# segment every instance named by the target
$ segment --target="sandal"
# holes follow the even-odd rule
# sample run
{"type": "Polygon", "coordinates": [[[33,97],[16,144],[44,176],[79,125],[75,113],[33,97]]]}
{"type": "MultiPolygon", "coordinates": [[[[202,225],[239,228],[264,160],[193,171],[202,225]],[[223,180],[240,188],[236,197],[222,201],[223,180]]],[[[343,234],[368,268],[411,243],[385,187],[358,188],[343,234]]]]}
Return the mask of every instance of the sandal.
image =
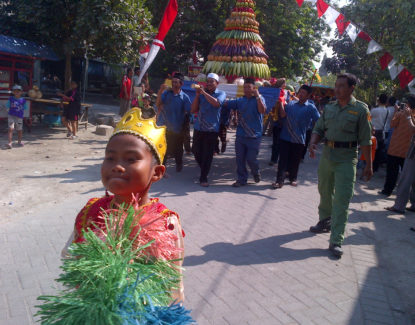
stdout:
{"type": "Polygon", "coordinates": [[[404,214],[405,212],[406,211],[402,211],[397,209],[392,206],[393,207],[386,207],[383,209],[400,214],[404,214]]]}
{"type": "Polygon", "coordinates": [[[283,187],[283,183],[282,183],[275,182],[271,184],[273,190],[274,189],[279,189],[283,187]]]}

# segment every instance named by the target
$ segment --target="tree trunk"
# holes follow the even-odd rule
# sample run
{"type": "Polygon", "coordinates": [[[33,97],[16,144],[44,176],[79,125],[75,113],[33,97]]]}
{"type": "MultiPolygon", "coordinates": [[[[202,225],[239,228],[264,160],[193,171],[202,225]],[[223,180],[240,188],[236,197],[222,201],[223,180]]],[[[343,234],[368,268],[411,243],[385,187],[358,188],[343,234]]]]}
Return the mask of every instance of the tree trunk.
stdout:
{"type": "Polygon", "coordinates": [[[72,74],[71,65],[71,54],[70,52],[65,54],[65,91],[69,89],[70,87],[71,78],[72,74]]]}

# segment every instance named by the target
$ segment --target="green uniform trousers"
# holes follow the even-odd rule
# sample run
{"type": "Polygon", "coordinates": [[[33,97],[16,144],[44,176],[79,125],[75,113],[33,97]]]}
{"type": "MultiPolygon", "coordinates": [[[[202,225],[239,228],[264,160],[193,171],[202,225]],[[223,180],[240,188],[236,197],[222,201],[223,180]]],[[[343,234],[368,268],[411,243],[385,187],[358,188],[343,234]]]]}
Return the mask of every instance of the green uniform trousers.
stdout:
{"type": "Polygon", "coordinates": [[[353,161],[343,162],[335,162],[331,160],[325,155],[323,154],[320,160],[318,171],[318,189],[320,194],[319,215],[319,219],[323,220],[331,217],[331,230],[330,243],[341,245],[344,239],[344,234],[348,216],[348,209],[350,201],[353,195],[356,176],[356,165],[353,161]]]}

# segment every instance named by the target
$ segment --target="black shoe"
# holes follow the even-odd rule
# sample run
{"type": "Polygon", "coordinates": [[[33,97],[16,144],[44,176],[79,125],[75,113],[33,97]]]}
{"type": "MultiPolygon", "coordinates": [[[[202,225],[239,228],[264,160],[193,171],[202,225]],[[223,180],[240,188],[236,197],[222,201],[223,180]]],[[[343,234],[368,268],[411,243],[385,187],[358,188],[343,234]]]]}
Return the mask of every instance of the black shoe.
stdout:
{"type": "Polygon", "coordinates": [[[277,163],[272,161],[271,161],[267,164],[270,166],[273,166],[277,163]]]}
{"type": "Polygon", "coordinates": [[[176,167],[176,172],[181,172],[183,168],[183,164],[177,164],[176,167]]]}
{"type": "Polygon", "coordinates": [[[309,230],[314,233],[326,233],[331,231],[331,218],[327,218],[318,222],[315,226],[311,226],[309,230]]]}
{"type": "Polygon", "coordinates": [[[388,197],[392,194],[390,193],[389,193],[384,190],[380,191],[378,191],[378,194],[385,195],[387,197],[388,197]]]}
{"type": "Polygon", "coordinates": [[[334,256],[339,258],[343,255],[343,251],[341,247],[341,245],[335,244],[330,244],[329,246],[329,250],[331,251],[334,256]]]}
{"type": "Polygon", "coordinates": [[[254,175],[254,179],[255,183],[259,183],[260,181],[260,175],[258,174],[256,175],[254,175]]]}
{"type": "Polygon", "coordinates": [[[245,185],[245,184],[238,181],[237,181],[233,183],[232,186],[233,187],[240,187],[245,185]]]}

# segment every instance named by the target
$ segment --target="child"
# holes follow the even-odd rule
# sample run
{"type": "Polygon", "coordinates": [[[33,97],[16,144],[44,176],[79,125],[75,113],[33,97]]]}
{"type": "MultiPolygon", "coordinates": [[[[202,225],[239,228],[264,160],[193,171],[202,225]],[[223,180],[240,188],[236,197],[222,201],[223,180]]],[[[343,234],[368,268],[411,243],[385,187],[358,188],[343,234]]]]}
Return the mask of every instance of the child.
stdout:
{"type": "MultiPolygon", "coordinates": [[[[165,260],[181,260],[174,263],[181,267],[183,256],[183,236],[178,214],[166,208],[157,198],[151,199],[148,195],[151,185],[161,179],[165,171],[165,167],[162,163],[166,150],[165,127],[157,127],[154,119],[142,119],[140,109],[134,108],[127,112],[118,124],[106,147],[105,157],[101,167],[102,182],[106,190],[115,194],[97,198],[90,199],[84,208],[80,212],[76,218],[74,232],[69,242],[84,242],[83,231],[89,229],[106,231],[105,220],[103,216],[103,211],[112,211],[122,204],[133,205],[136,210],[141,210],[145,212],[137,218],[138,226],[136,233],[142,228],[134,243],[142,245],[152,240],[156,241],[145,250],[147,256],[165,260]]],[[[183,300],[183,288],[182,283],[179,288],[174,288],[172,299],[183,300]]]]}
{"type": "Polygon", "coordinates": [[[79,87],[75,81],[71,81],[71,89],[64,94],[58,93],[59,97],[60,95],[64,101],[68,101],[70,103],[64,107],[63,116],[64,120],[64,124],[65,124],[68,130],[67,137],[71,139],[75,139],[76,137],[78,118],[80,113],[81,107],[81,97],[77,87],[79,87]]]}
{"type": "MultiPolygon", "coordinates": [[[[372,134],[371,139],[372,143],[371,148],[372,161],[374,160],[376,152],[377,146],[377,139],[375,136],[375,131],[372,127],[372,134]]],[[[362,169],[363,171],[366,164],[366,160],[365,157],[363,153],[361,153],[360,159],[363,163],[362,165],[362,169]]],[[[363,173],[360,179],[363,180],[363,173]]]]}
{"type": "Polygon", "coordinates": [[[22,139],[23,129],[23,123],[24,111],[28,108],[28,104],[26,100],[22,96],[22,87],[19,85],[14,85],[12,89],[13,96],[10,97],[6,105],[8,112],[8,143],[7,148],[12,150],[12,142],[13,130],[16,129],[18,134],[18,146],[23,147],[22,139]]]}

